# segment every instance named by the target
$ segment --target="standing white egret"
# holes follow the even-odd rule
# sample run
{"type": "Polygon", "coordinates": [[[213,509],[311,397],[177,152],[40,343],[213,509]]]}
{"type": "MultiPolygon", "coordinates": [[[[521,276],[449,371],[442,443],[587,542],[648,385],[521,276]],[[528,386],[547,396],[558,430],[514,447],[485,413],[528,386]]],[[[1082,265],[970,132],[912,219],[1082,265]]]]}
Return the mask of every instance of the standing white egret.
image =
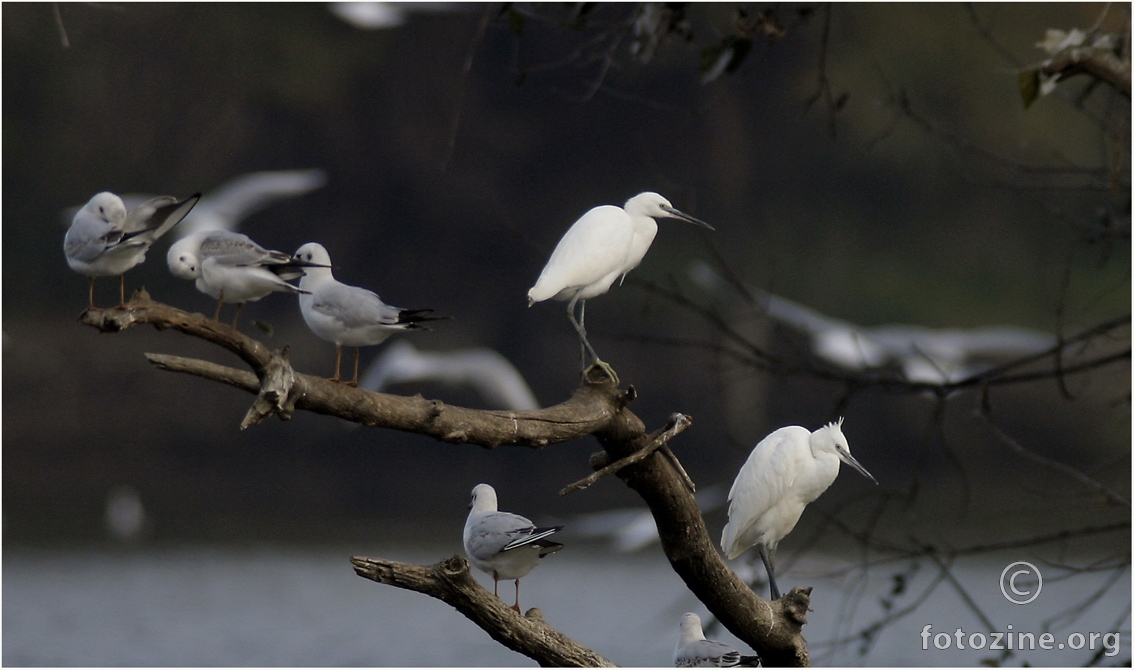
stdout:
{"type": "Polygon", "coordinates": [[[498,581],[502,579],[515,579],[516,599],[512,608],[519,612],[519,580],[537,566],[543,557],[561,549],[564,545],[547,540],[549,536],[561,530],[562,526],[538,528],[526,517],[507,512],[498,511],[497,495],[493,487],[483,482],[474,487],[469,505],[470,511],[463,533],[463,544],[470,563],[482,571],[492,575],[494,582],[494,595],[498,595],[498,581]]]}
{"type": "Polygon", "coordinates": [[[303,319],[317,336],[336,344],[336,366],[331,381],[341,381],[340,373],[342,345],[355,347],[353,380],[347,385],[358,386],[360,347],[380,344],[393,334],[403,331],[425,329],[420,322],[449,318],[428,316],[432,309],[407,310],[385,304],[376,293],[363,288],[344,284],[333,278],[329,253],[322,245],[313,242],[302,245],[294,256],[307,264],[304,276],[300,279],[299,288],[305,292],[298,295],[303,319]]]}
{"type": "Polygon", "coordinates": [[[119,275],[120,281],[120,307],[124,305],[124,273],[145,260],[145,253],[154,242],[183,220],[201,197],[199,193],[181,201],[171,195],[153,198],[128,211],[120,197],[110,192],[99,192],[76,213],[64,241],[64,250],[69,265],[73,270],[89,277],[89,308],[94,310],[93,295],[95,277],[119,275]]]}
{"type": "Polygon", "coordinates": [[[570,321],[576,330],[587,352],[617,380],[617,376],[599,357],[586,338],[585,324],[585,300],[608,292],[612,283],[639,265],[657,233],[656,217],[668,217],[683,220],[713,230],[712,226],[676,209],[662,196],[653,192],[643,192],[629,199],[623,207],[604,205],[592,208],[576,221],[561,238],[535,284],[528,292],[528,306],[550,299],[568,301],[567,309],[570,321]],[[581,303],[579,318],[575,318],[575,303],[581,303]]]}
{"type": "Polygon", "coordinates": [[[674,650],[673,661],[675,667],[756,667],[761,663],[758,656],[742,656],[739,651],[730,645],[717,641],[707,640],[704,634],[700,617],[694,613],[686,613],[681,618],[679,638],[674,650]]]}
{"type": "Polygon", "coordinates": [[[841,430],[842,417],[835,423],[831,423],[812,432],[800,426],[788,426],[774,431],[757,444],[737,475],[729,494],[728,521],[722,532],[721,546],[729,560],[734,559],[751,547],[756,546],[767,571],[772,600],[779,599],[781,595],[775,580],[774,561],[777,544],[795,527],[807,505],[819,497],[837,478],[841,461],[846,463],[877,484],[877,480],[851,455],[847,441],[841,430]]]}
{"type": "Polygon", "coordinates": [[[273,292],[303,293],[305,291],[287,282],[304,276],[304,267],[316,266],[282,252],[265,249],[244,234],[226,230],[212,229],[194,232],[171,245],[167,253],[167,264],[172,274],[180,279],[195,280],[196,289],[218,301],[214,317],[218,322],[221,309],[226,300],[238,305],[232,324],[235,329],[245,302],[257,301],[273,292]]]}

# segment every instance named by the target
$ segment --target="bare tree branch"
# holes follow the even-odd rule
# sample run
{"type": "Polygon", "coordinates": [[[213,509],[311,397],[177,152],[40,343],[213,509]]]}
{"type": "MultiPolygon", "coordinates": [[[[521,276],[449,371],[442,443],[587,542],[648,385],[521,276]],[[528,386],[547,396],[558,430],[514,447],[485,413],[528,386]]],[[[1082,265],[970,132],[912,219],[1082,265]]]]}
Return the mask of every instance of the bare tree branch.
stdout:
{"type": "Polygon", "coordinates": [[[522,616],[485,589],[471,576],[468,562],[457,555],[430,566],[422,566],[366,557],[355,556],[350,559],[358,575],[377,582],[425,594],[443,601],[477,624],[499,643],[538,662],[543,666],[574,667],[613,667],[613,662],[568,638],[544,621],[538,609],[531,608],[522,616]]]}
{"type": "MultiPolygon", "coordinates": [[[[294,410],[307,410],[365,424],[420,434],[449,442],[473,444],[490,448],[504,445],[541,447],[594,434],[606,452],[605,462],[623,462],[614,472],[645,499],[655,519],[666,556],[689,588],[732,633],[755,649],[767,665],[809,665],[809,657],[802,631],[810,601],[810,588],[796,588],[776,602],[763,601],[727,566],[710,539],[692,491],[692,482],[666,443],[690,425],[689,418],[677,413],[664,429],[650,435],[641,420],[626,408],[637,395],[632,387],[622,392],[600,368],[594,366],[585,374],[581,388],[566,402],[542,410],[525,412],[471,410],[417,397],[409,398],[366,391],[291,370],[285,351],[273,352],[260,343],[201,314],[191,314],[157,302],[140,289],[124,307],[87,310],[79,320],[104,332],[116,332],[144,324],[175,329],[233,351],[253,369],[249,373],[205,361],[148,353],[149,360],[160,369],[189,373],[257,394],[257,400],[242,426],[247,427],[272,414],[286,420],[294,410]]],[[[431,568],[356,557],[353,561],[359,574],[381,582],[421,591],[449,602],[503,643],[546,664],[604,664],[609,662],[542,624],[531,623],[534,616],[501,618],[506,607],[497,599],[481,599],[462,559],[450,559],[431,568]],[[532,642],[539,635],[546,639],[542,645],[532,642]]]]}

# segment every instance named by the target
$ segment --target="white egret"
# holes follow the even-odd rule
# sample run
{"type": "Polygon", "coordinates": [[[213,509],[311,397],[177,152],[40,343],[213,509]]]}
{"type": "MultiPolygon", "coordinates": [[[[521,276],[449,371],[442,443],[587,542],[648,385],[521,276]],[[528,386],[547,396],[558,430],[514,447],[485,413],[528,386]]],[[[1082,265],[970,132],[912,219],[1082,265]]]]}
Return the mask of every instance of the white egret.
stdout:
{"type": "Polygon", "coordinates": [[[407,310],[385,304],[376,293],[366,289],[341,283],[333,277],[329,253],[322,245],[313,242],[302,245],[294,256],[308,265],[298,287],[305,293],[300,293],[299,302],[304,320],[317,336],[336,344],[336,366],[331,381],[340,381],[341,351],[343,345],[355,347],[353,380],[347,385],[358,386],[359,347],[380,344],[393,334],[403,331],[425,329],[421,322],[449,318],[428,315],[434,310],[429,309],[407,310]]]}
{"type": "Polygon", "coordinates": [[[416,382],[437,382],[448,385],[473,387],[491,408],[521,411],[538,410],[540,406],[525,379],[510,361],[497,351],[486,347],[481,347],[449,351],[419,351],[409,341],[401,340],[388,346],[382,354],[371,363],[359,381],[360,388],[381,392],[392,385],[416,382]]]}
{"type": "Polygon", "coordinates": [[[213,229],[195,232],[174,243],[167,252],[167,264],[173,276],[194,281],[197,289],[219,301],[213,319],[219,321],[220,310],[226,300],[238,305],[232,324],[235,329],[244,304],[249,301],[257,301],[273,292],[305,293],[305,291],[287,281],[303,277],[305,267],[318,266],[282,252],[265,249],[245,235],[230,231],[213,229]]]}
{"type": "Polygon", "coordinates": [[[656,217],[668,217],[683,220],[713,230],[712,226],[676,209],[661,195],[651,192],[643,192],[629,199],[623,207],[604,205],[592,208],[576,221],[561,238],[535,284],[528,292],[528,306],[550,299],[568,301],[568,315],[587,352],[617,380],[611,369],[598,356],[586,338],[585,323],[585,300],[607,292],[616,279],[623,278],[641,262],[657,233],[656,217]],[[579,318],[575,317],[575,303],[581,303],[579,318]]]}
{"type": "Polygon", "coordinates": [[[93,294],[95,278],[101,276],[120,276],[120,307],[125,304],[124,273],[144,261],[146,252],[154,242],[183,220],[201,197],[199,193],[181,201],[171,195],[153,198],[128,211],[121,198],[110,192],[99,192],[76,213],[64,241],[64,250],[69,265],[74,271],[89,276],[89,308],[94,309],[93,294]]]}
{"type": "Polygon", "coordinates": [[[707,640],[704,634],[700,617],[694,613],[686,613],[681,618],[679,638],[674,650],[673,661],[675,667],[756,667],[761,663],[758,656],[742,656],[738,650],[730,645],[717,641],[707,640]]]}
{"type": "Polygon", "coordinates": [[[546,539],[563,528],[560,526],[537,528],[529,519],[512,513],[498,511],[497,495],[493,487],[482,482],[473,488],[470,504],[470,511],[463,533],[463,544],[470,563],[482,571],[491,575],[494,581],[494,595],[498,595],[498,582],[502,579],[515,579],[516,599],[512,608],[519,612],[519,580],[537,566],[543,557],[561,549],[563,545],[546,539]]]}
{"type": "Polygon", "coordinates": [[[877,484],[877,480],[851,455],[848,443],[841,430],[842,418],[836,423],[831,423],[812,432],[800,426],[788,426],[774,431],[757,444],[740,470],[729,493],[728,521],[722,532],[721,546],[729,560],[735,559],[752,546],[757,546],[768,575],[772,600],[779,599],[781,595],[775,580],[774,561],[777,544],[795,527],[807,505],[819,497],[837,478],[841,461],[846,463],[877,484]]]}

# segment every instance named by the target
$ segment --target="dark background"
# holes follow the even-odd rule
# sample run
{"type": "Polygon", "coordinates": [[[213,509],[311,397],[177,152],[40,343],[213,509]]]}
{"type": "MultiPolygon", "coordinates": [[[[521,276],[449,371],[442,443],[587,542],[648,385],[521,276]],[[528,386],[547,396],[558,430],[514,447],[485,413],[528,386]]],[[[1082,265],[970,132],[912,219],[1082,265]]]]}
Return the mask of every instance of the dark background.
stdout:
{"type": "MultiPolygon", "coordinates": [[[[459,534],[469,489],[482,480],[497,486],[502,507],[550,517],[636,503],[635,496],[614,479],[563,499],[554,491],[587,474],[593,439],[534,450],[453,445],[308,414],[238,431],[251,396],[219,385],[152,369],[142,352],[174,353],[239,365],[233,356],[175,333],[140,329],[105,336],[75,322],[85,304],[87,281],[64,263],[62,211],[101,190],[189,195],[250,171],[319,167],[329,175],[326,187],[251,216],[240,228],[266,247],[290,251],[314,239],[328,247],[340,280],[377,290],[390,304],[431,308],[454,318],[412,338],[422,350],[493,346],[515,363],[545,406],[563,401],[577,385],[578,346],[559,302],[526,307],[526,294],[561,234],[586,209],[652,189],[718,229],[712,234],[668,220],[633,278],[688,286],[687,267],[716,249],[742,279],[848,322],[956,327],[1007,324],[1071,333],[1130,309],[1129,247],[1084,244],[1082,223],[1117,202],[1129,216],[1129,173],[1108,191],[1039,177],[1012,165],[1125,166],[1101,139],[1109,107],[1084,114],[1068,96],[1047,96],[1024,110],[1016,69],[1045,57],[1035,46],[1048,28],[1090,27],[1101,14],[1100,4],[880,5],[778,8],[793,29],[780,41],[759,37],[738,71],[701,84],[698,52],[733,31],[733,5],[699,5],[689,10],[693,40],[668,39],[650,63],[637,63],[620,43],[597,89],[603,63],[575,57],[600,30],[633,17],[634,5],[600,5],[582,30],[567,27],[568,5],[538,5],[517,35],[498,5],[413,6],[401,27],[362,31],[313,4],[59,4],[66,49],[50,3],[3,4],[3,505],[5,541],[99,539],[105,496],[118,484],[136,487],[147,506],[151,537],[183,540],[267,537],[303,540],[390,532],[441,519],[440,533],[459,534]],[[822,72],[844,104],[835,112],[818,98],[822,72]],[[979,145],[1008,162],[958,150],[954,137],[979,145]],[[902,95],[933,130],[899,113],[902,95]]],[[[856,456],[882,483],[875,496],[921,488],[916,503],[895,516],[899,526],[999,538],[1022,521],[1041,530],[1058,530],[1066,518],[1130,516],[1008,450],[973,416],[978,396],[962,393],[940,409],[927,397],[865,392],[846,406],[844,428],[856,456]]],[[[844,390],[839,384],[753,372],[706,351],[640,342],[635,336],[720,341],[713,328],[630,281],[588,304],[588,328],[596,348],[641,395],[633,408],[652,430],[677,410],[696,421],[672,446],[697,482],[728,484],[755,441],[778,426],[829,422],[844,390]]],[[[997,418],[1027,448],[1080,469],[1129,495],[1129,366],[1125,363],[1070,379],[1071,401],[1050,381],[995,392],[997,418]]],[[[307,331],[294,300],[280,294],[248,306],[241,327],[275,349],[289,344],[297,371],[330,375],[334,348],[307,331]],[[275,326],[270,338],[250,325],[259,318],[275,326]]],[[[125,279],[171,305],[210,314],[212,300],[167,273],[164,240],[125,279]]],[[[407,387],[452,403],[476,406],[476,396],[449,388],[407,387]]],[[[836,482],[830,501],[863,494],[853,472],[836,482]]],[[[96,304],[111,305],[115,281],[96,282],[96,304]]],[[[1105,25],[1116,31],[1129,7],[1112,10],[1105,25]]]]}

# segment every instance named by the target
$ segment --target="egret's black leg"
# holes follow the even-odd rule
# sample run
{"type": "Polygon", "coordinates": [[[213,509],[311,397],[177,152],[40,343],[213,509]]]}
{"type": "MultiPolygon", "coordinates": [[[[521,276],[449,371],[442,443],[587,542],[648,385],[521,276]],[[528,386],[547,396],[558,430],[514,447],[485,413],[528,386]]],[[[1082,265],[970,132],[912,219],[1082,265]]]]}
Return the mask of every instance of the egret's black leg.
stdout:
{"type": "Polygon", "coordinates": [[[769,552],[762,545],[759,549],[759,553],[766,570],[768,576],[770,589],[771,599],[776,600],[780,599],[781,595],[775,580],[774,571],[774,550],[769,552]]]}

